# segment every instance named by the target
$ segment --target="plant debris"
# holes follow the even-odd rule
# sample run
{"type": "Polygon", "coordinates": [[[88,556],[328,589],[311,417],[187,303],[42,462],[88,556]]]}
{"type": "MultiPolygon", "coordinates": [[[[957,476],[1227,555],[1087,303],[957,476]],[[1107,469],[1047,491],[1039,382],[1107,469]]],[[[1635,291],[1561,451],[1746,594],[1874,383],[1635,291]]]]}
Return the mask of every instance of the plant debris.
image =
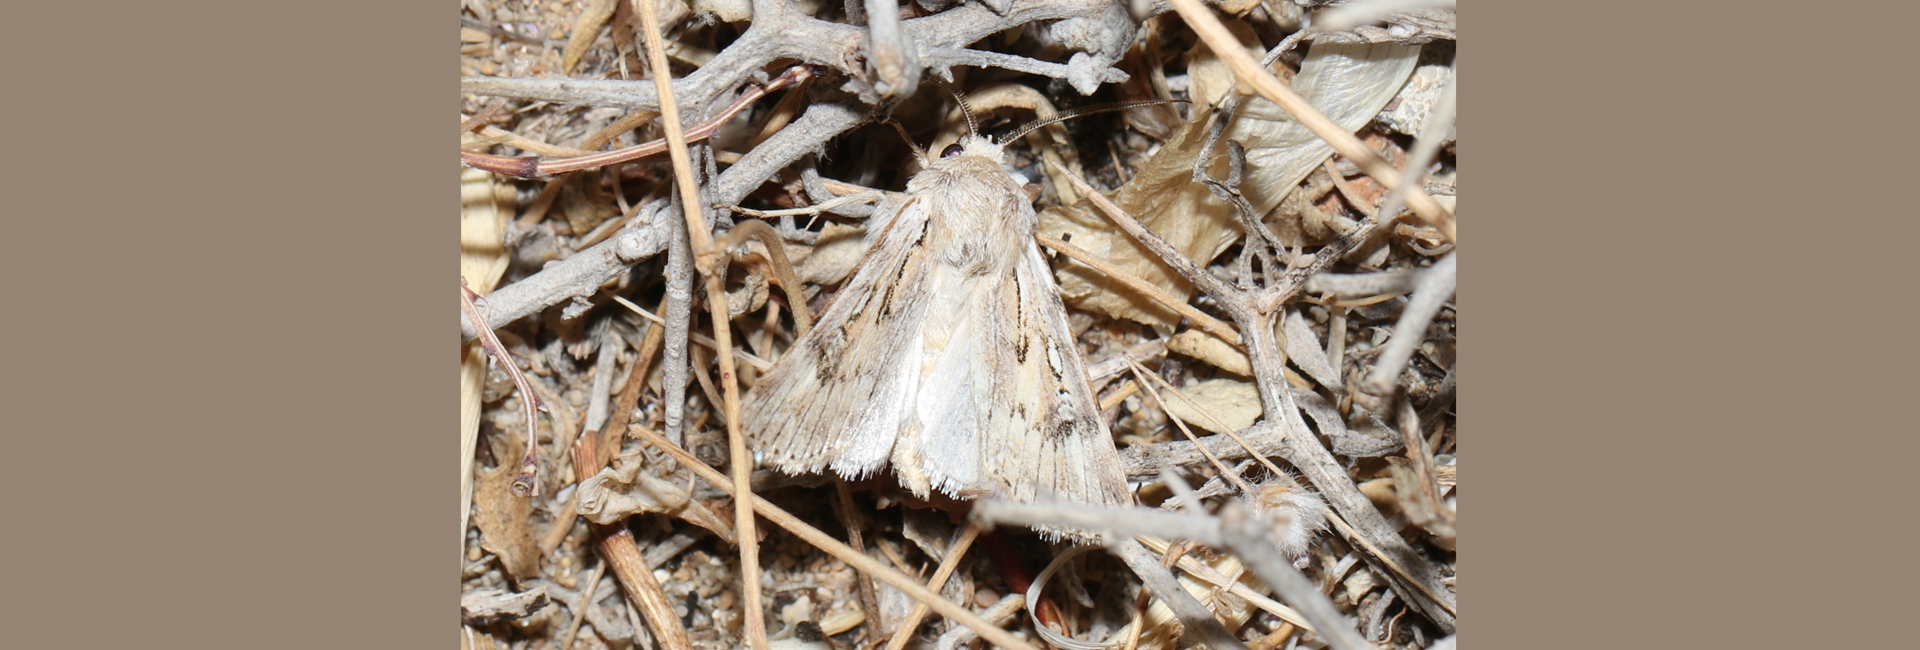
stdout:
{"type": "Polygon", "coordinates": [[[462,279],[462,487],[462,648],[901,650],[1054,646],[1066,648],[1427,648],[1453,644],[1457,485],[1454,15],[1450,3],[1329,2],[1324,0],[980,0],[640,0],[462,0],[461,14],[462,279]],[[863,481],[769,473],[735,445],[740,398],[834,300],[874,240],[868,225],[899,208],[917,147],[936,153],[968,129],[954,95],[965,96],[983,133],[1004,137],[1022,123],[1123,101],[1184,100],[1085,116],[1036,130],[1006,151],[1040,214],[1039,239],[1069,307],[1069,321],[1135,496],[1133,507],[912,498],[885,472],[863,481]],[[1025,525],[1105,530],[1097,546],[1048,543],[1025,525]]]}

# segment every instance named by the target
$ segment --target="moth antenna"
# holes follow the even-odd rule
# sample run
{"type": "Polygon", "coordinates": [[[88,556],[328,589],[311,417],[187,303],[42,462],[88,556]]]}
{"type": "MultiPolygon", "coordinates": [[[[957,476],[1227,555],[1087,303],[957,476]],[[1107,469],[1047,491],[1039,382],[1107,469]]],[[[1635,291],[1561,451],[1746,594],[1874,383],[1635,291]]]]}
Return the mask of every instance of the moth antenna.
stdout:
{"type": "Polygon", "coordinates": [[[1002,142],[1004,144],[1016,141],[1033,131],[1046,126],[1082,116],[1130,109],[1145,106],[1176,103],[1189,103],[1188,100],[1176,99],[1165,99],[1163,100],[1142,100],[1093,106],[1070,110],[1045,120],[1038,120],[1023,127],[1002,142]]]}
{"type": "Polygon", "coordinates": [[[887,123],[894,127],[917,159],[925,166],[930,162],[925,150],[916,143],[905,130],[901,123],[897,121],[889,119],[887,123]]]}
{"type": "Polygon", "coordinates": [[[961,110],[967,122],[970,135],[975,137],[979,137],[979,133],[976,121],[963,95],[958,92],[950,86],[936,78],[932,80],[943,89],[953,96],[961,110]]]}

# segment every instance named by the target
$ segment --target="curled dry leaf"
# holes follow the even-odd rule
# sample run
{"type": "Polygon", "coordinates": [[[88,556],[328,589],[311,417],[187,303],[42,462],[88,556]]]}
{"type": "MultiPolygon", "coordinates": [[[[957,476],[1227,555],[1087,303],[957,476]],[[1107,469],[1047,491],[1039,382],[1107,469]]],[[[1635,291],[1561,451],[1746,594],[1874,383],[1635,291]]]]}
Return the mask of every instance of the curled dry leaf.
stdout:
{"type": "MultiPolygon", "coordinates": [[[[1206,140],[1206,119],[1190,120],[1111,198],[1170,244],[1197,262],[1210,261],[1238,240],[1241,230],[1230,207],[1192,179],[1192,166],[1206,140]]],[[[1419,45],[1327,43],[1315,42],[1293,82],[1293,88],[1345,129],[1356,130],[1368,123],[1403,86],[1418,60],[1419,45]]],[[[1249,170],[1241,188],[1258,214],[1265,214],[1333,152],[1331,147],[1270,102],[1256,97],[1247,97],[1225,135],[1245,146],[1249,170]]],[[[1040,231],[1067,240],[1184,300],[1195,290],[1143,246],[1084,203],[1047,209],[1039,214],[1040,231]]],[[[1084,265],[1067,261],[1055,271],[1064,298],[1075,307],[1128,319],[1169,332],[1178,321],[1176,313],[1084,265]]],[[[1226,177],[1226,160],[1211,161],[1219,177],[1226,177]]]]}
{"type": "Polygon", "coordinates": [[[578,513],[596,523],[612,524],[634,514],[665,513],[706,529],[728,543],[733,543],[732,525],[696,500],[692,499],[686,487],[644,471],[646,464],[631,455],[617,468],[610,467],[582,481],[578,489],[578,513]]]}

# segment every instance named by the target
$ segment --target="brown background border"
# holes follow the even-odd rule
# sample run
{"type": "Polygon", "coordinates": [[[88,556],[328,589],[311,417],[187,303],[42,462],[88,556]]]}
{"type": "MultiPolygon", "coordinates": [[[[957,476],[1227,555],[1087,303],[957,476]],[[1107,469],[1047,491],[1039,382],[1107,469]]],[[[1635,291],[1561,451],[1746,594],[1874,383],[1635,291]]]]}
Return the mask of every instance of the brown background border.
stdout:
{"type": "MultiPolygon", "coordinates": [[[[7,270],[10,416],[8,646],[450,647],[456,640],[454,566],[445,554],[454,488],[452,286],[456,203],[451,156],[456,31],[448,4],[352,1],[321,3],[85,3],[56,16],[18,8],[10,53],[7,270]]],[[[1464,3],[1462,131],[1468,133],[1464,353],[1472,368],[1460,400],[1468,462],[1463,626],[1472,648],[1857,647],[1911,603],[1909,554],[1912,508],[1902,475],[1915,450],[1912,420],[1874,422],[1872,412],[1911,398],[1913,289],[1861,279],[1913,277],[1901,254],[1913,238],[1911,100],[1907,18],[1801,3],[1731,3],[1708,9],[1616,2],[1565,5],[1499,0],[1464,3]]]]}

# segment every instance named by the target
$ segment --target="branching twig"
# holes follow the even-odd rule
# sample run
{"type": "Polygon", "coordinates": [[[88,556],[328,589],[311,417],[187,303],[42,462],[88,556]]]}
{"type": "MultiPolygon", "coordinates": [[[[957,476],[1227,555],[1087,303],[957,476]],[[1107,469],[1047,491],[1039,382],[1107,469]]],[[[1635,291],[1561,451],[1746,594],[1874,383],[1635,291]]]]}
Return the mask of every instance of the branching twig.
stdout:
{"type": "MultiPolygon", "coordinates": [[[[672,220],[658,218],[666,204],[662,202],[645,209],[617,235],[554,264],[531,276],[496,290],[488,295],[479,310],[488,329],[500,328],[516,320],[571,298],[590,296],[608,281],[667,248],[672,237],[672,220]]],[[[462,342],[473,339],[476,331],[471,320],[463,316],[460,323],[462,342]]]]}
{"type": "MultiPolygon", "coordinates": [[[[639,145],[610,151],[553,159],[536,156],[509,157],[462,151],[460,156],[463,163],[476,168],[519,178],[536,179],[550,177],[562,173],[600,167],[639,159],[665,152],[669,149],[668,140],[664,138],[639,145]]],[[[741,111],[766,94],[783,87],[800,83],[812,77],[817,69],[806,66],[795,66],[767,84],[750,87],[717,115],[686,132],[683,137],[689,142],[702,140],[711,136],[741,111]]]]}
{"type": "Polygon", "coordinates": [[[1396,591],[1445,631],[1453,631],[1453,604],[1438,600],[1442,592],[1435,567],[1406,543],[1354,484],[1345,469],[1307,429],[1284,377],[1284,360],[1271,324],[1282,299],[1297,295],[1307,278],[1338,258],[1340,245],[1349,246],[1377,226],[1368,221],[1319,252],[1313,265],[1289,270],[1280,285],[1254,293],[1236,290],[1203,269],[1076,176],[1055,167],[1114,222],[1215,301],[1234,318],[1244,337],[1267,420],[1278,423],[1284,433],[1279,453],[1306,475],[1318,490],[1364,540],[1364,547],[1378,549],[1387,556],[1375,558],[1391,573],[1420,584],[1418,588],[1405,588],[1395,582],[1396,591]]]}

